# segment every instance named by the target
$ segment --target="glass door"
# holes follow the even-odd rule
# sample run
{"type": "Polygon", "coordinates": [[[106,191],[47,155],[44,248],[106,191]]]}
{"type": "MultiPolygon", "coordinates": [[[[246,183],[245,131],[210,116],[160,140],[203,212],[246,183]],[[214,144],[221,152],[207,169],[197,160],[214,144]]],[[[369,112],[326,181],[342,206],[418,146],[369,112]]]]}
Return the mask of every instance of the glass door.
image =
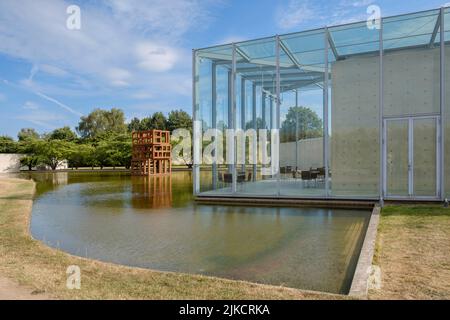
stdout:
{"type": "Polygon", "coordinates": [[[435,199],[439,197],[439,167],[438,163],[439,155],[439,141],[438,137],[439,131],[438,126],[439,124],[438,117],[411,117],[407,118],[386,119],[384,133],[385,147],[385,168],[384,191],[386,198],[435,199]]]}
{"type": "Polygon", "coordinates": [[[410,197],[410,187],[409,185],[411,165],[409,161],[409,123],[408,119],[393,119],[385,121],[386,149],[385,155],[386,159],[385,163],[386,165],[386,176],[385,187],[387,197],[410,197]]]}
{"type": "Polygon", "coordinates": [[[437,160],[438,144],[437,133],[438,123],[437,118],[418,118],[412,120],[413,128],[413,194],[416,198],[423,197],[437,197],[439,188],[438,183],[438,165],[437,160]]]}

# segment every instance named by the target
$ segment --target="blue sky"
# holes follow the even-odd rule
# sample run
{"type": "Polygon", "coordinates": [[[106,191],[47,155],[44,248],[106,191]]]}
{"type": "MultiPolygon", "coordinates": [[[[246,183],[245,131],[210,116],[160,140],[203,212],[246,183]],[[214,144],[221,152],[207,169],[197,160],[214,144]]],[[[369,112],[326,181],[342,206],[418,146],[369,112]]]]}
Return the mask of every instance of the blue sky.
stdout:
{"type": "Polygon", "coordinates": [[[267,0],[104,0],[67,1],[61,0],[0,0],[0,135],[9,135],[15,137],[21,128],[32,127],[43,133],[65,125],[76,127],[81,115],[87,114],[95,108],[106,108],[117,107],[124,110],[127,118],[147,116],[158,110],[166,114],[172,109],[183,109],[191,113],[191,49],[224,43],[367,19],[367,5],[376,4],[381,7],[383,16],[405,13],[440,7],[449,1],[443,0],[376,1],[366,0],[338,0],[334,1],[290,0],[271,1],[267,0]],[[66,26],[67,15],[66,10],[71,3],[81,7],[81,30],[69,30],[66,26]]]}

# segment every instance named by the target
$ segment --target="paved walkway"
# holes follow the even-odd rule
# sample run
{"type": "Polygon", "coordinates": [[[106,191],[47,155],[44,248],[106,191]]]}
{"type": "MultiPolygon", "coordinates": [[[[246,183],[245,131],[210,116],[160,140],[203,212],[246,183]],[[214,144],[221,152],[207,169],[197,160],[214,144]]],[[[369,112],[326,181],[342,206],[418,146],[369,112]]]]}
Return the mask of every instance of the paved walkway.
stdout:
{"type": "Polygon", "coordinates": [[[20,285],[6,278],[0,276],[0,300],[46,300],[50,298],[47,295],[39,293],[33,293],[33,290],[20,285]]]}

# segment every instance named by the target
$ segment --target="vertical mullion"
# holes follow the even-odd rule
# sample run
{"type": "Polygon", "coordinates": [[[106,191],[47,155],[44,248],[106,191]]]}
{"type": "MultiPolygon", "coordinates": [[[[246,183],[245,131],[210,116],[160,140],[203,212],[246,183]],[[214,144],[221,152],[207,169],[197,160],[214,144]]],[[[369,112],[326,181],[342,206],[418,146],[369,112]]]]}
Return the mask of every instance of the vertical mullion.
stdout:
{"type": "Polygon", "coordinates": [[[408,193],[410,197],[414,197],[414,122],[413,118],[409,118],[408,123],[408,177],[408,193]]]}
{"type": "Polygon", "coordinates": [[[329,81],[329,66],[328,60],[329,40],[328,29],[329,28],[325,27],[325,33],[324,31],[325,39],[325,44],[324,51],[325,57],[324,62],[325,66],[324,74],[323,97],[323,116],[324,122],[323,133],[324,137],[323,142],[324,168],[325,166],[325,194],[328,198],[330,194],[329,185],[329,168],[328,164],[329,152],[328,122],[328,113],[329,103],[328,99],[329,81]]]}
{"type": "Polygon", "coordinates": [[[296,117],[296,131],[295,135],[296,139],[296,146],[295,165],[295,170],[297,173],[298,169],[298,153],[299,145],[298,147],[299,139],[299,126],[298,103],[298,97],[299,99],[298,93],[298,89],[295,90],[295,95],[296,117]]]}
{"type": "MultiPolygon", "coordinates": [[[[232,71],[228,69],[228,88],[227,92],[228,96],[228,113],[227,117],[228,123],[227,129],[232,129],[233,125],[233,120],[232,101],[232,88],[233,84],[232,77],[232,71]]],[[[232,174],[233,172],[233,168],[232,163],[227,162],[228,172],[228,173],[232,174]]],[[[228,150],[229,147],[233,146],[233,144],[230,145],[228,141],[226,142],[227,148],[227,156],[230,152],[230,150],[228,150]]],[[[230,138],[226,134],[226,139],[230,138]]],[[[227,157],[229,161],[229,159],[231,157],[227,157]]]]}
{"type": "Polygon", "coordinates": [[[380,17],[379,42],[379,126],[380,166],[379,188],[380,206],[384,206],[384,198],[386,190],[387,185],[386,180],[387,178],[385,170],[386,170],[386,142],[384,138],[385,124],[383,120],[384,114],[384,87],[383,64],[384,49],[383,40],[383,18],[380,17]]]}
{"type": "MultiPolygon", "coordinates": [[[[256,86],[254,83],[252,86],[252,109],[253,127],[256,133],[257,131],[257,120],[256,101],[256,86]]],[[[257,169],[257,156],[253,165],[253,169],[252,180],[255,181],[256,181],[257,169]]],[[[256,156],[258,154],[257,150],[253,150],[253,152],[256,152],[256,156]]],[[[257,133],[255,139],[257,139],[258,134],[257,133]]]]}
{"type": "Polygon", "coordinates": [[[441,181],[443,180],[439,179],[439,177],[444,174],[443,169],[441,165],[442,153],[442,149],[440,148],[441,134],[441,126],[440,119],[438,118],[434,118],[435,123],[436,127],[436,138],[435,140],[437,153],[436,166],[436,192],[435,196],[438,198],[446,197],[443,193],[443,189],[441,189],[441,181]]]}
{"type": "Polygon", "coordinates": [[[212,90],[212,104],[211,102],[212,110],[212,127],[216,132],[214,139],[214,155],[212,167],[213,172],[212,177],[213,189],[217,189],[218,172],[217,171],[217,159],[218,155],[217,132],[217,93],[216,89],[217,85],[217,81],[216,76],[217,78],[216,70],[217,72],[217,66],[215,62],[212,63],[211,71],[212,75],[211,76],[212,86],[211,84],[212,90]]]}
{"type": "Polygon", "coordinates": [[[445,185],[444,158],[445,126],[445,116],[446,96],[445,87],[446,83],[445,74],[445,10],[443,6],[440,10],[440,121],[440,142],[439,146],[440,152],[439,158],[439,173],[436,177],[440,177],[440,187],[437,191],[442,201],[445,199],[445,185]]]}
{"type": "MultiPolygon", "coordinates": [[[[281,105],[280,94],[280,38],[277,34],[276,39],[276,120],[276,129],[278,133],[276,142],[277,146],[276,151],[278,153],[276,156],[279,161],[276,161],[277,169],[276,167],[277,177],[277,195],[280,196],[280,180],[281,176],[280,175],[279,160],[280,154],[279,156],[280,148],[280,135],[279,131],[280,127],[280,109],[281,105]]],[[[274,156],[273,151],[271,155],[273,162],[274,156]]]]}
{"type": "MultiPolygon", "coordinates": [[[[382,121],[383,123],[382,138],[385,142],[382,146],[382,150],[380,150],[380,153],[387,154],[387,128],[389,119],[388,121],[387,119],[382,121]]],[[[389,195],[387,189],[387,166],[383,173],[384,175],[382,179],[382,188],[386,194],[387,195],[389,195]]]]}
{"type": "Polygon", "coordinates": [[[231,96],[231,127],[233,130],[233,138],[232,136],[233,141],[232,146],[233,152],[232,177],[232,193],[235,194],[237,190],[237,173],[236,158],[237,154],[236,145],[236,99],[235,91],[236,75],[236,46],[234,43],[232,46],[232,60],[231,83],[231,88],[230,92],[231,96]]]}
{"type": "Polygon", "coordinates": [[[261,129],[265,129],[267,128],[266,121],[266,95],[263,91],[261,95],[262,96],[261,101],[262,107],[261,105],[262,111],[262,124],[263,128],[261,129]]]}
{"type": "Polygon", "coordinates": [[[192,90],[193,114],[194,126],[193,134],[194,132],[193,146],[194,154],[192,155],[193,167],[192,176],[193,174],[193,192],[196,196],[200,191],[200,183],[199,178],[200,180],[199,169],[199,156],[198,154],[200,146],[198,145],[198,141],[199,137],[196,136],[200,133],[201,135],[201,129],[199,133],[196,125],[198,118],[198,108],[196,99],[198,82],[197,79],[198,74],[197,73],[196,52],[194,49],[192,52],[192,79],[193,83],[192,90]]]}
{"type": "Polygon", "coordinates": [[[241,143],[241,151],[243,154],[243,158],[244,162],[242,165],[241,170],[245,172],[246,164],[246,138],[244,132],[245,134],[246,118],[246,107],[247,109],[246,100],[246,80],[243,78],[241,78],[241,128],[243,132],[243,137],[241,143]]]}

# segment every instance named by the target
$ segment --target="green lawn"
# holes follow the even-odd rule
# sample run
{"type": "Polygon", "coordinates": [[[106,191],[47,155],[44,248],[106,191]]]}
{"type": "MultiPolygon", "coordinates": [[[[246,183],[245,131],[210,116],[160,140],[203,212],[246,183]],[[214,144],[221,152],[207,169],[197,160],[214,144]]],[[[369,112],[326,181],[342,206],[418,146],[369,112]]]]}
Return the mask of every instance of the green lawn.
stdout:
{"type": "Polygon", "coordinates": [[[387,206],[382,211],[378,233],[376,251],[373,264],[380,266],[382,274],[382,285],[381,290],[371,290],[368,298],[379,299],[450,299],[450,209],[437,205],[401,205],[397,206],[387,206]]]}

